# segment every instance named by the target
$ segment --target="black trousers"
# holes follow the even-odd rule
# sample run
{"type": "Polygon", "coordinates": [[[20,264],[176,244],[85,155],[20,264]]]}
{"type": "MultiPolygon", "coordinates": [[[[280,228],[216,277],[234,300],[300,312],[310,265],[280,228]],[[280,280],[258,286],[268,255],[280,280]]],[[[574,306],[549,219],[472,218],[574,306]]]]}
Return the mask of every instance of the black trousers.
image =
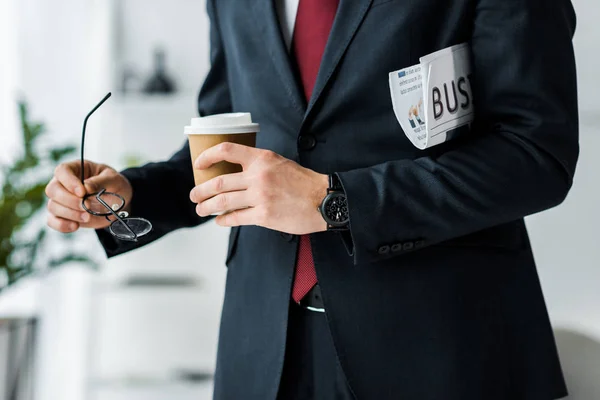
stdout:
{"type": "Polygon", "coordinates": [[[333,343],[325,314],[304,309],[292,302],[289,315],[287,340],[284,367],[279,390],[278,400],[355,400],[339,362],[333,343]]]}

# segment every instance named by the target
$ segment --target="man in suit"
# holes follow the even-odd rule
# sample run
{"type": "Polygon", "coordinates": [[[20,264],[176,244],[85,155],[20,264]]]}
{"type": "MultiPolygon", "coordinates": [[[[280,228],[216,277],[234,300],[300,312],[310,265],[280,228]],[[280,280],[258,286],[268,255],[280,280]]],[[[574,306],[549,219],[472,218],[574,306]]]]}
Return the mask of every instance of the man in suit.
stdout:
{"type": "Polygon", "coordinates": [[[118,173],[107,166],[86,162],[86,187],[78,183],[78,163],[62,164],[48,188],[51,227],[67,233],[81,227],[95,227],[109,257],[155,240],[176,229],[198,225],[218,211],[241,209],[215,218],[219,225],[232,227],[227,260],[228,270],[215,381],[215,399],[276,399],[549,400],[567,395],[523,217],[559,205],[570,190],[578,156],[578,132],[575,66],[571,39],[575,28],[575,13],[569,0],[295,0],[208,1],[212,66],[198,98],[199,115],[248,111],[261,126],[256,149],[230,144],[218,145],[192,161],[187,144],[169,160],[118,173]],[[393,114],[387,73],[418,63],[419,57],[465,41],[472,46],[473,82],[477,117],[470,130],[456,139],[421,152],[406,139],[393,114]],[[81,212],[81,196],[102,188],[124,195],[132,212],[153,222],[154,231],[136,244],[120,243],[104,230],[108,222],[81,212]],[[222,160],[242,164],[244,171],[194,187],[191,164],[201,169],[222,160]]]}

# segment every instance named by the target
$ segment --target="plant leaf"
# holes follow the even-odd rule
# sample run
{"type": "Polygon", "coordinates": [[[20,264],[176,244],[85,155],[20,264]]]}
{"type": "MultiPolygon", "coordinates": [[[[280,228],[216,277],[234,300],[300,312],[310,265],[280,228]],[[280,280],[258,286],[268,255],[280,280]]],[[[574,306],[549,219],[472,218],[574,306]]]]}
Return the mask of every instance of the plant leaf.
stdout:
{"type": "MultiPolygon", "coordinates": [[[[5,272],[10,284],[35,270],[36,260],[42,249],[47,230],[43,228],[39,229],[35,237],[20,238],[19,230],[27,224],[33,218],[46,202],[45,189],[47,182],[45,178],[47,172],[53,168],[63,158],[76,150],[75,146],[60,145],[55,148],[40,150],[37,145],[38,139],[44,135],[46,131],[44,124],[30,120],[29,110],[27,104],[21,100],[18,105],[21,128],[22,146],[15,160],[9,165],[0,165],[0,273],[5,272]]],[[[51,268],[70,262],[79,262],[94,266],[98,265],[84,254],[68,254],[48,262],[51,268]]]]}
{"type": "Polygon", "coordinates": [[[47,231],[46,229],[41,229],[38,233],[34,242],[30,244],[29,255],[30,263],[26,266],[30,271],[33,270],[37,257],[39,248],[44,241],[47,231]]]}
{"type": "Polygon", "coordinates": [[[8,277],[8,284],[9,286],[14,283],[18,280],[30,274],[31,270],[30,269],[22,268],[17,268],[13,269],[7,268],[6,270],[8,277]]]}
{"type": "Polygon", "coordinates": [[[39,123],[34,123],[30,126],[30,130],[31,136],[32,141],[36,141],[34,140],[45,131],[45,127],[43,124],[39,123]]]}
{"type": "Polygon", "coordinates": [[[63,157],[72,153],[77,149],[73,146],[69,146],[61,148],[55,149],[50,150],[50,159],[55,163],[60,161],[63,157]]]}
{"type": "Polygon", "coordinates": [[[55,268],[68,263],[74,262],[78,262],[86,264],[94,268],[98,267],[97,263],[84,255],[80,255],[71,253],[73,254],[68,254],[61,257],[57,259],[50,260],[48,264],[51,268],[55,268]]]}

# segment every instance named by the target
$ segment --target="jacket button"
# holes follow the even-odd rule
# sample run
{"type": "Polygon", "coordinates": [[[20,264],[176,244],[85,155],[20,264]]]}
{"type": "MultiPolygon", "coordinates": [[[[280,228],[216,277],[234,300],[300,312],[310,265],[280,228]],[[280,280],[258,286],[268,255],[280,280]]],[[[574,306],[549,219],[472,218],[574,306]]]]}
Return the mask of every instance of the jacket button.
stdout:
{"type": "Polygon", "coordinates": [[[316,147],[316,142],[317,144],[316,138],[312,135],[308,134],[304,134],[306,135],[300,135],[298,139],[298,145],[301,150],[310,150],[316,147]]]}
{"type": "Polygon", "coordinates": [[[288,242],[290,242],[294,239],[294,235],[287,233],[281,232],[280,234],[282,238],[288,242]]]}
{"type": "Polygon", "coordinates": [[[415,248],[415,243],[411,241],[410,241],[403,244],[403,251],[408,251],[413,250],[414,246],[415,248]]]}
{"type": "Polygon", "coordinates": [[[401,252],[403,250],[403,246],[402,243],[398,243],[391,246],[391,251],[394,252],[401,252]]]}
{"type": "Polygon", "coordinates": [[[384,246],[379,247],[378,252],[380,255],[384,255],[389,253],[390,251],[390,246],[386,245],[382,245],[384,246]]]}
{"type": "Polygon", "coordinates": [[[419,249],[425,246],[425,241],[423,240],[419,240],[414,242],[414,247],[415,249],[419,249]]]}

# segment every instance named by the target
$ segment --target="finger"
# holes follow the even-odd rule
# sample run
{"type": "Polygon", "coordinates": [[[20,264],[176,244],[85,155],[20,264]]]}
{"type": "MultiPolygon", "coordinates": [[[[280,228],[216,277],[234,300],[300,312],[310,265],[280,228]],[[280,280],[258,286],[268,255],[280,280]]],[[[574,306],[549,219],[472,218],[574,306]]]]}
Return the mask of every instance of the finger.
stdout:
{"type": "Polygon", "coordinates": [[[55,216],[49,213],[47,221],[47,225],[51,228],[57,231],[64,233],[68,233],[76,231],[79,227],[78,223],[61,218],[55,216]]]}
{"type": "Polygon", "coordinates": [[[239,191],[223,193],[217,195],[201,203],[196,206],[196,213],[202,217],[224,212],[248,207],[252,206],[248,191],[244,190],[245,191],[239,191]]]}
{"type": "Polygon", "coordinates": [[[82,197],[85,195],[85,188],[75,170],[73,167],[73,163],[63,163],[58,166],[55,171],[55,176],[56,178],[66,190],[75,195],[82,197]]]}
{"type": "Polygon", "coordinates": [[[257,156],[262,150],[234,143],[224,142],[210,148],[201,153],[195,161],[194,166],[197,169],[205,169],[216,163],[223,161],[227,161],[231,163],[240,164],[244,168],[251,164],[257,156]]]}
{"type": "Polygon", "coordinates": [[[47,206],[49,212],[53,215],[60,218],[71,221],[77,222],[81,222],[85,223],[90,221],[90,216],[87,212],[78,210],[74,210],[70,208],[64,206],[55,201],[49,199],[47,206]]]}
{"type": "Polygon", "coordinates": [[[222,215],[217,216],[215,220],[218,225],[225,227],[230,227],[246,225],[257,225],[255,216],[256,214],[256,208],[246,208],[227,213],[222,215]]]}
{"type": "Polygon", "coordinates": [[[190,200],[195,203],[200,203],[220,193],[244,190],[248,188],[248,185],[244,177],[243,173],[233,173],[231,174],[221,175],[195,187],[190,193],[190,200]]]}
{"type": "Polygon", "coordinates": [[[81,204],[82,198],[76,196],[70,192],[57,180],[53,179],[47,187],[46,190],[46,194],[48,198],[70,209],[78,211],[82,211],[81,204]]]}

